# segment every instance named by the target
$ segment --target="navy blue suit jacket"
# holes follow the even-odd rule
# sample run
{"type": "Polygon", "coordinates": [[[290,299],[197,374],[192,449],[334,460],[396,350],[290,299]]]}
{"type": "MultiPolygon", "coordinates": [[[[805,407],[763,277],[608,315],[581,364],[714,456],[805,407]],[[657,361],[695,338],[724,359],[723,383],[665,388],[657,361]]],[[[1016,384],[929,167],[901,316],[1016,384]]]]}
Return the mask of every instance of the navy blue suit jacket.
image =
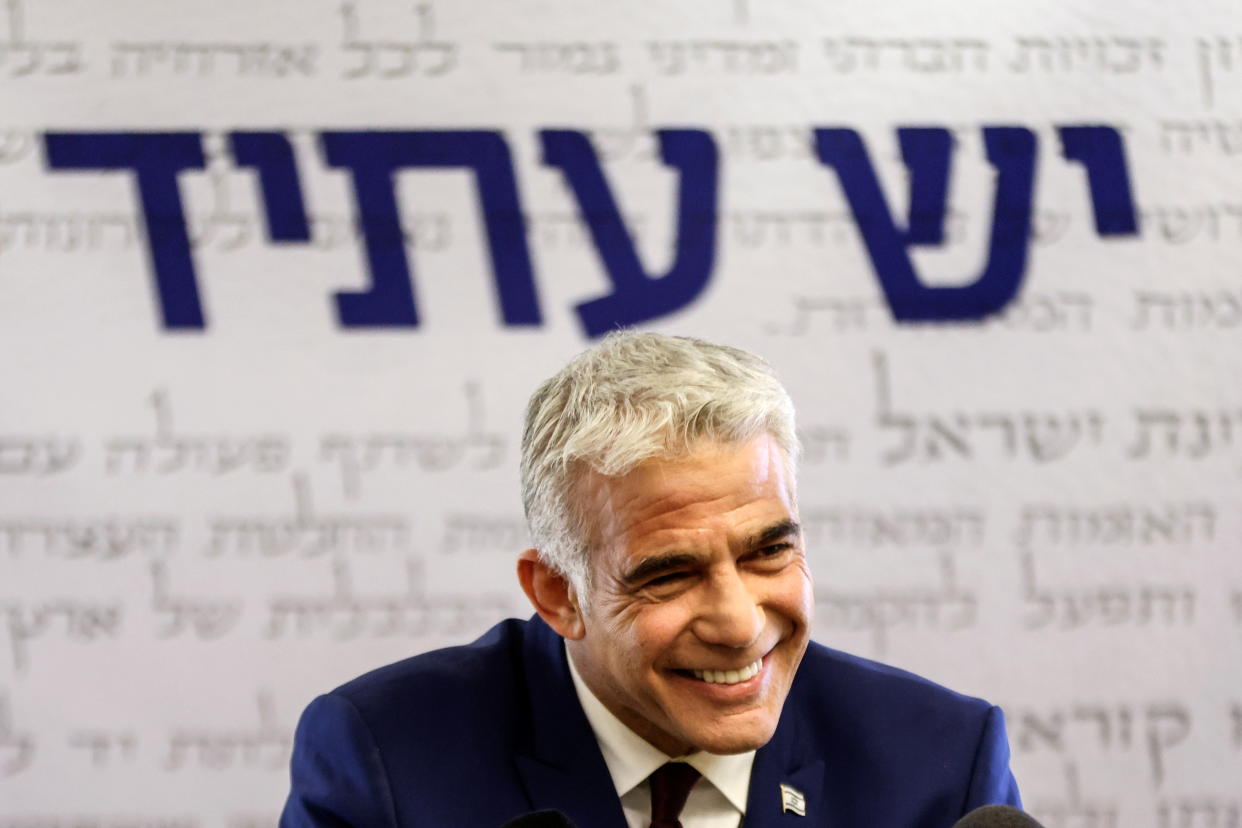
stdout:
{"type": "MultiPolygon", "coordinates": [[[[371,672],[311,702],[298,724],[292,762],[292,785],[280,828],[393,828],[409,826],[496,828],[517,815],[541,809],[559,809],[581,828],[626,828],[621,805],[596,740],[574,692],[561,638],[538,619],[502,621],[474,643],[420,655],[371,672]]],[[[962,696],[913,675],[811,643],[798,670],[773,738],[755,754],[745,821],[745,828],[835,826],[842,828],[947,828],[966,812],[988,802],[1019,805],[1017,788],[1008,766],[1009,752],[1001,711],[980,700],[962,696]],[[782,812],[780,787],[783,782],[806,795],[806,817],[782,812]]]]}

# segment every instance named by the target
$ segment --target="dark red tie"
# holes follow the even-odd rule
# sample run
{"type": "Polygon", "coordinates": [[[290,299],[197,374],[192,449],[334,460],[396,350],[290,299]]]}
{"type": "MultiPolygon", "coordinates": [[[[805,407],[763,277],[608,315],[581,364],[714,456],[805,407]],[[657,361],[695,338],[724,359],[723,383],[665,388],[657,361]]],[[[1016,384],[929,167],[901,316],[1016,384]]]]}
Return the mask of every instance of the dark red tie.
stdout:
{"type": "Polygon", "coordinates": [[[691,789],[700,777],[699,772],[691,766],[682,762],[670,762],[657,769],[649,778],[652,806],[651,828],[682,828],[679,817],[691,789]]]}

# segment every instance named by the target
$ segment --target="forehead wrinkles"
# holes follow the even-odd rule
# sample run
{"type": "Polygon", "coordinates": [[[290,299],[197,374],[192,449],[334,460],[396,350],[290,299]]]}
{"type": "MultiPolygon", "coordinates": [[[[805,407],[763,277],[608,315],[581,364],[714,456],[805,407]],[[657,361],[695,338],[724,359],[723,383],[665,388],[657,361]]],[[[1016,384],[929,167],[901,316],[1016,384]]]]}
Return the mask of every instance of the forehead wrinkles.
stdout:
{"type": "Polygon", "coordinates": [[[678,458],[652,458],[625,475],[611,478],[587,468],[581,469],[574,484],[574,500],[590,545],[597,548],[605,539],[615,540],[653,522],[657,524],[683,522],[689,528],[696,520],[726,518],[747,505],[763,501],[779,503],[787,512],[796,509],[794,485],[783,457],[769,437],[756,453],[744,458],[737,455],[747,447],[728,444],[707,446],[705,451],[678,458]]]}
{"type": "Polygon", "coordinates": [[[727,529],[744,517],[741,513],[760,505],[762,499],[731,492],[707,499],[682,492],[674,492],[652,500],[629,511],[625,520],[619,528],[626,536],[649,535],[660,532],[690,533],[694,534],[727,529]]]}

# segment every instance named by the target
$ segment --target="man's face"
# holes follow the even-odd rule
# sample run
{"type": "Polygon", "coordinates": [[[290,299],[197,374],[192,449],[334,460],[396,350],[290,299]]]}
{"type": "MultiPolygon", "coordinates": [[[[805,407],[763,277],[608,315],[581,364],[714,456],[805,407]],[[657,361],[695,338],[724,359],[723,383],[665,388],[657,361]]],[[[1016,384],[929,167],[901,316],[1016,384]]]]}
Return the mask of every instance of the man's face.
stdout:
{"type": "Polygon", "coordinates": [[[707,443],[683,459],[646,461],[626,475],[613,478],[589,475],[578,490],[593,526],[592,584],[583,608],[584,637],[568,642],[574,662],[588,686],[617,717],[653,745],[673,757],[697,750],[727,754],[756,749],[771,738],[795,673],[808,642],[813,590],[794,506],[794,491],[780,449],[769,435],[741,445],[707,443]]]}

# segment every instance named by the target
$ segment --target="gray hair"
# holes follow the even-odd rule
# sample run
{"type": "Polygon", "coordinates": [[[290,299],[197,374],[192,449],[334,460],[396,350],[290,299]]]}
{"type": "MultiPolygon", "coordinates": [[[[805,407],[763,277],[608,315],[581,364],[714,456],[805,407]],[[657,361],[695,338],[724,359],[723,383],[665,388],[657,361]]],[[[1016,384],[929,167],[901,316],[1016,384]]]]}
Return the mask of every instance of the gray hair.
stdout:
{"type": "Polygon", "coordinates": [[[534,392],[527,407],[521,450],[521,489],[526,516],[534,544],[544,562],[566,577],[583,598],[589,583],[589,520],[574,499],[574,490],[585,469],[610,477],[624,475],[646,459],[683,457],[702,439],[739,444],[768,432],[781,449],[791,477],[795,471],[799,451],[792,401],[766,361],[745,351],[696,339],[647,333],[615,332],[575,358],[534,392]]]}

